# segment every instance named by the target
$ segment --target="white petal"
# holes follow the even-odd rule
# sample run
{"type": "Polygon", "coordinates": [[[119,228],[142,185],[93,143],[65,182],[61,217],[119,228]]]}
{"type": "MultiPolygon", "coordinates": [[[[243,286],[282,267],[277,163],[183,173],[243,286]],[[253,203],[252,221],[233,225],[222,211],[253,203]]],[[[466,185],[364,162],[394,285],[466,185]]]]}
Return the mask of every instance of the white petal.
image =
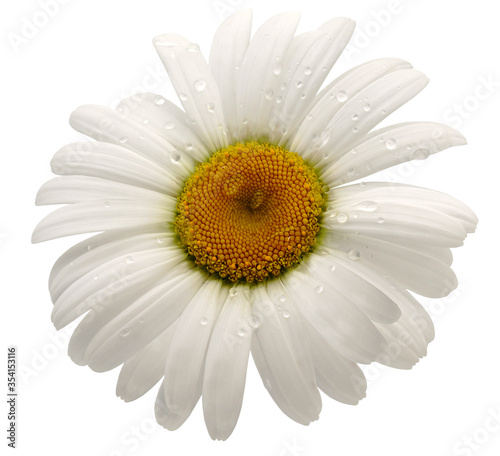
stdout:
{"type": "Polygon", "coordinates": [[[394,322],[400,318],[401,312],[396,302],[385,292],[384,287],[379,287],[374,281],[367,280],[349,267],[349,263],[339,256],[328,255],[324,256],[313,253],[309,253],[307,260],[307,266],[311,270],[314,277],[320,277],[341,293],[362,311],[363,311],[370,320],[375,322],[388,323],[394,322]]]}
{"type": "Polygon", "coordinates": [[[375,268],[385,271],[395,282],[403,287],[422,295],[435,298],[445,296],[457,287],[457,280],[455,275],[448,265],[433,257],[414,249],[395,244],[382,240],[359,235],[344,235],[338,232],[328,235],[330,247],[340,252],[344,252],[351,261],[366,262],[375,268]]]}
{"type": "Polygon", "coordinates": [[[209,279],[204,284],[185,309],[177,322],[177,328],[167,355],[167,360],[165,368],[164,395],[169,409],[173,412],[172,419],[166,421],[163,425],[171,430],[177,429],[189,416],[196,404],[202,392],[204,364],[209,340],[220,310],[220,304],[226,300],[228,287],[222,287],[222,282],[217,279],[209,279]]]}
{"type": "Polygon", "coordinates": [[[413,206],[422,206],[442,213],[452,218],[461,224],[468,233],[474,232],[477,224],[477,218],[470,208],[460,201],[453,197],[443,193],[430,189],[403,184],[383,182],[370,182],[357,185],[345,186],[341,188],[335,189],[335,199],[351,205],[357,204],[363,201],[376,201],[380,200],[389,203],[398,203],[407,202],[413,206]]]}
{"type": "Polygon", "coordinates": [[[232,14],[222,22],[214,36],[210,54],[209,64],[215,80],[221,92],[221,98],[224,116],[228,129],[229,141],[234,142],[238,139],[236,135],[237,129],[237,90],[242,64],[249,44],[250,38],[252,19],[252,10],[246,9],[232,14]]]}
{"type": "Polygon", "coordinates": [[[321,276],[313,276],[314,272],[304,262],[302,267],[285,276],[281,281],[284,287],[283,296],[284,300],[292,299],[296,309],[323,337],[327,338],[330,344],[343,356],[355,362],[368,363],[374,360],[377,355],[385,348],[385,341],[371,321],[347,298],[321,276]]]}
{"type": "Polygon", "coordinates": [[[123,147],[108,143],[88,141],[68,145],[59,150],[52,159],[51,166],[53,173],[61,175],[84,175],[102,178],[164,193],[173,196],[177,196],[181,188],[178,183],[171,179],[164,169],[135,153],[123,147]]]}
{"type": "Polygon", "coordinates": [[[103,106],[93,105],[85,105],[76,109],[70,116],[70,125],[76,130],[98,141],[108,142],[125,147],[164,169],[165,173],[174,181],[181,184],[192,170],[192,161],[187,154],[181,154],[166,140],[149,129],[144,123],[140,123],[124,114],[103,106]]]}
{"type": "Polygon", "coordinates": [[[456,247],[462,245],[467,233],[459,221],[447,214],[434,209],[431,205],[423,206],[398,196],[391,198],[384,195],[368,200],[365,194],[347,200],[335,199],[335,193],[342,195],[342,189],[335,189],[332,196],[334,203],[331,210],[325,212],[323,220],[324,227],[335,232],[344,234],[355,233],[395,243],[407,244],[411,246],[416,244],[433,245],[441,247],[456,247]]]}
{"type": "Polygon", "coordinates": [[[282,13],[266,21],[253,36],[244,59],[240,75],[238,89],[238,111],[239,137],[245,139],[257,139],[269,134],[268,119],[273,106],[271,93],[277,92],[280,78],[275,69],[283,64],[288,47],[291,42],[300,18],[298,13],[282,13]]]}
{"type": "Polygon", "coordinates": [[[306,321],[304,326],[307,344],[309,348],[316,371],[316,383],[321,390],[334,399],[347,404],[357,404],[366,394],[366,380],[359,366],[354,362],[350,361],[339,355],[333,346],[312,326],[306,321]]]}
{"type": "Polygon", "coordinates": [[[316,97],[312,106],[297,131],[291,130],[296,134],[291,139],[290,149],[295,151],[307,158],[312,157],[319,147],[328,141],[328,135],[324,132],[332,120],[348,100],[359,99],[358,94],[380,78],[397,70],[412,68],[408,62],[398,59],[378,59],[360,65],[346,72],[325,87],[316,97]]]}
{"type": "Polygon", "coordinates": [[[127,290],[132,290],[140,284],[148,285],[158,280],[168,267],[181,262],[184,256],[180,249],[176,248],[172,250],[166,249],[158,249],[136,252],[133,256],[125,255],[118,256],[82,276],[64,291],[54,304],[52,318],[55,325],[59,329],[87,311],[93,309],[102,314],[104,309],[109,307],[110,297],[117,293],[122,293],[127,290]]]}
{"type": "Polygon", "coordinates": [[[373,132],[366,136],[361,143],[355,144],[351,150],[343,155],[339,160],[329,165],[321,175],[321,179],[333,186],[337,186],[369,175],[392,166],[415,159],[424,159],[433,154],[452,146],[466,144],[465,138],[455,130],[450,127],[440,124],[428,122],[413,122],[391,126],[373,132]]]}
{"type": "Polygon", "coordinates": [[[36,227],[32,236],[32,242],[36,243],[67,236],[78,234],[119,229],[126,227],[131,229],[142,226],[154,225],[173,221],[176,213],[160,206],[146,206],[140,203],[121,199],[112,200],[90,201],[72,204],[56,210],[45,217],[36,227]]]}
{"type": "Polygon", "coordinates": [[[166,357],[177,322],[174,322],[161,334],[147,345],[135,355],[126,361],[121,368],[117,384],[116,391],[117,396],[127,402],[135,400],[143,395],[147,392],[163,377],[165,368],[166,357]]]}
{"type": "Polygon", "coordinates": [[[218,87],[206,61],[201,54],[198,46],[181,36],[174,34],[165,34],[154,38],[153,43],[168,73],[172,83],[188,116],[194,121],[203,139],[207,142],[207,146],[213,151],[227,146],[227,139],[223,114],[222,103],[218,87]]]}
{"type": "Polygon", "coordinates": [[[173,278],[166,280],[162,285],[163,294],[159,296],[157,290],[145,295],[129,306],[103,327],[91,340],[85,353],[85,358],[90,368],[99,372],[110,370],[122,363],[155,338],[176,320],[206,279],[205,275],[196,270],[192,270],[184,273],[179,271],[173,278]]]}
{"type": "Polygon", "coordinates": [[[45,183],[38,192],[35,200],[36,205],[65,204],[99,200],[126,199],[138,202],[153,206],[163,206],[172,211],[176,209],[176,200],[173,198],[158,192],[101,178],[85,176],[64,176],[57,177],[45,183]]]}
{"type": "Polygon", "coordinates": [[[343,51],[353,32],[355,25],[354,21],[346,18],[335,18],[322,25],[317,32],[311,32],[295,37],[291,44],[283,67],[279,86],[280,90],[274,99],[276,104],[272,113],[271,122],[282,126],[288,132],[283,135],[281,129],[271,136],[271,140],[285,146],[288,138],[292,135],[303,120],[310,107],[321,85],[327,76],[333,65],[343,51]]]}
{"type": "Polygon", "coordinates": [[[251,306],[246,295],[246,287],[240,285],[236,290],[238,294],[230,293],[223,305],[212,333],[206,358],[202,395],[204,416],[207,428],[212,439],[224,440],[228,438],[235,426],[240,413],[244,390],[252,333],[252,328],[249,324],[249,319],[251,315],[251,306]]]}
{"type": "MultiPolygon", "coordinates": [[[[318,419],[321,408],[321,399],[315,381],[314,366],[310,360],[310,354],[307,347],[303,342],[304,337],[300,315],[292,306],[291,302],[287,303],[286,311],[274,304],[268,294],[272,295],[276,288],[275,283],[267,283],[267,292],[262,286],[255,290],[255,301],[252,309],[254,326],[258,326],[252,338],[252,356],[258,369],[264,384],[272,398],[284,413],[292,419],[304,425],[318,419]]],[[[276,297],[279,303],[279,295],[276,297]]]]}
{"type": "Polygon", "coordinates": [[[175,246],[175,239],[173,234],[165,235],[163,231],[157,230],[148,233],[141,229],[135,232],[130,230],[103,233],[86,240],[74,246],[58,259],[53,268],[49,280],[49,290],[54,303],[65,290],[77,280],[86,274],[98,269],[103,264],[118,257],[133,258],[134,253],[143,251],[175,246]]]}
{"type": "Polygon", "coordinates": [[[200,138],[193,123],[183,111],[171,102],[160,95],[152,93],[138,93],[126,98],[120,102],[116,110],[139,123],[142,122],[150,130],[155,134],[163,138],[167,141],[182,155],[192,156],[199,161],[205,161],[209,156],[209,151],[204,143],[200,138]]]}

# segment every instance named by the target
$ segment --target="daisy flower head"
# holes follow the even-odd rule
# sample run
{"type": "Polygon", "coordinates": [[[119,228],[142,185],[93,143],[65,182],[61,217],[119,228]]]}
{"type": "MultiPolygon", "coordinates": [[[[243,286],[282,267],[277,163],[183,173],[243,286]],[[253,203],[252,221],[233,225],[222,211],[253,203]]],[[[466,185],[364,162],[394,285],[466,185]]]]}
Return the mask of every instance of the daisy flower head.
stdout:
{"type": "Polygon", "coordinates": [[[201,397],[208,432],[213,439],[226,439],[234,429],[241,407],[250,352],[270,396],[288,417],[305,425],[319,418],[321,403],[320,391],[341,402],[354,405],[365,396],[366,381],[359,365],[376,361],[395,368],[410,369],[424,354],[434,335],[432,321],[410,292],[429,297],[443,297],[457,286],[450,248],[458,247],[478,223],[469,207],[446,194],[414,186],[383,182],[351,183],[401,162],[425,158],[448,147],[465,144],[463,136],[450,127],[432,122],[409,122],[376,129],[380,122],[423,89],[428,79],[403,59],[385,58],[361,64],[324,86],[324,81],[354,31],[354,22],[343,17],[330,20],[314,31],[295,35],[300,15],[288,12],[271,18],[251,36],[251,11],[243,10],[227,18],[216,32],[207,63],[198,46],[180,35],[164,34],[153,41],[184,109],[157,94],[142,93],[123,100],[115,110],[95,105],[82,106],[71,113],[70,124],[93,140],[66,145],[54,155],[51,165],[56,177],[40,187],[36,204],[65,204],[44,218],[33,232],[33,243],[81,233],[98,233],[68,250],[57,260],[50,275],[49,288],[54,307],[51,318],[58,329],[83,316],[71,338],[68,352],[74,362],[100,372],[122,365],[116,393],[127,402],[139,398],[161,380],[154,412],[160,425],[176,430],[188,417],[201,397]]]}

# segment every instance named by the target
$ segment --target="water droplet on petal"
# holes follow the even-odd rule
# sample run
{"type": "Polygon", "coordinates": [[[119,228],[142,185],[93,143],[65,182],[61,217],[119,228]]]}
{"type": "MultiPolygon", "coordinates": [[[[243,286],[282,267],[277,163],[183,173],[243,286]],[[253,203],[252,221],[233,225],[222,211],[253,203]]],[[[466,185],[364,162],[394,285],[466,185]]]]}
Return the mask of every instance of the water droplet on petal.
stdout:
{"type": "Polygon", "coordinates": [[[189,53],[196,53],[200,52],[200,50],[199,46],[195,43],[191,43],[191,44],[192,45],[188,46],[187,51],[189,53]]]}
{"type": "Polygon", "coordinates": [[[376,202],[372,201],[363,201],[356,205],[356,209],[366,212],[373,212],[377,210],[378,206],[376,202]]]}
{"type": "Polygon", "coordinates": [[[203,317],[202,319],[201,317],[200,324],[203,326],[205,326],[208,322],[207,318],[203,317]]]}
{"type": "Polygon", "coordinates": [[[390,150],[394,150],[397,146],[397,142],[395,139],[391,138],[390,138],[386,140],[385,144],[387,149],[390,150]]]}
{"type": "Polygon", "coordinates": [[[265,91],[265,95],[264,93],[266,99],[271,100],[274,94],[274,93],[273,89],[270,88],[265,91]]]}
{"type": "Polygon", "coordinates": [[[286,319],[288,319],[290,316],[290,312],[288,310],[284,310],[282,314],[282,316],[286,319]]]}
{"type": "Polygon", "coordinates": [[[342,103],[346,101],[347,99],[347,93],[343,90],[342,90],[338,92],[336,96],[337,100],[342,103]]]}
{"type": "Polygon", "coordinates": [[[371,110],[371,105],[367,103],[367,104],[364,105],[363,108],[364,111],[367,112],[371,110]]]}
{"type": "Polygon", "coordinates": [[[238,292],[237,288],[234,287],[230,289],[229,293],[231,297],[237,296],[238,292]]]}
{"type": "Polygon", "coordinates": [[[177,151],[171,151],[170,154],[170,160],[174,163],[178,163],[180,160],[181,156],[179,152],[177,151]]]}
{"type": "Polygon", "coordinates": [[[97,274],[93,276],[93,280],[98,280],[99,278],[99,274],[98,276],[97,274]]]}
{"type": "Polygon", "coordinates": [[[304,70],[304,74],[306,75],[310,75],[312,73],[312,69],[310,67],[306,67],[304,70]]]}
{"type": "Polygon", "coordinates": [[[188,99],[188,95],[185,93],[182,92],[178,94],[179,97],[181,101],[186,101],[188,99]]]}
{"type": "Polygon", "coordinates": [[[359,116],[358,114],[354,113],[351,115],[351,119],[355,121],[356,120],[358,120],[359,116]]]}
{"type": "Polygon", "coordinates": [[[312,120],[313,116],[311,114],[307,114],[306,117],[307,120],[312,120]]]}
{"type": "Polygon", "coordinates": [[[383,217],[379,217],[377,220],[378,223],[380,224],[384,223],[384,219],[383,217]]]}
{"type": "Polygon", "coordinates": [[[215,108],[215,107],[214,103],[208,103],[206,107],[207,107],[207,109],[209,112],[213,112],[215,108]]]}
{"type": "Polygon", "coordinates": [[[412,155],[412,158],[418,160],[423,160],[429,157],[430,153],[428,149],[421,148],[416,150],[415,150],[412,155]]]}
{"type": "Polygon", "coordinates": [[[283,67],[281,63],[276,63],[273,67],[273,74],[278,75],[281,73],[283,67]]]}
{"type": "Polygon", "coordinates": [[[339,213],[337,216],[337,221],[340,223],[344,223],[346,222],[348,218],[347,214],[343,213],[339,213]]]}
{"type": "Polygon", "coordinates": [[[281,295],[279,298],[279,299],[281,302],[285,302],[286,301],[286,297],[285,295],[281,295]]]}
{"type": "Polygon", "coordinates": [[[124,143],[128,141],[128,137],[124,136],[123,136],[119,138],[119,142],[122,143],[124,143]]]}
{"type": "Polygon", "coordinates": [[[315,288],[315,292],[319,294],[323,292],[323,287],[320,285],[319,285],[315,288]]]}
{"type": "Polygon", "coordinates": [[[276,98],[276,103],[280,104],[282,101],[283,97],[280,95],[279,94],[276,98]]]}
{"type": "Polygon", "coordinates": [[[352,260],[359,260],[361,255],[359,251],[353,249],[348,252],[348,258],[352,260]]]}
{"type": "Polygon", "coordinates": [[[125,328],[120,331],[120,335],[121,337],[125,337],[129,335],[131,331],[131,329],[132,328],[129,327],[125,328]]]}
{"type": "Polygon", "coordinates": [[[161,245],[165,243],[167,239],[165,238],[167,237],[163,237],[159,236],[157,238],[157,243],[161,245]]]}
{"type": "Polygon", "coordinates": [[[332,272],[334,272],[336,270],[336,266],[334,265],[330,265],[329,267],[329,271],[332,272]]]}
{"type": "Polygon", "coordinates": [[[185,146],[186,150],[190,151],[193,150],[193,145],[191,143],[187,143],[185,146]]]}
{"type": "Polygon", "coordinates": [[[173,121],[171,121],[167,122],[164,126],[164,129],[169,130],[170,130],[174,129],[175,125],[173,121]]]}
{"type": "Polygon", "coordinates": [[[207,81],[203,79],[201,79],[194,82],[194,87],[196,91],[201,92],[205,89],[207,85],[207,81]]]}
{"type": "Polygon", "coordinates": [[[129,255],[129,257],[128,255],[125,259],[126,263],[130,264],[134,262],[134,261],[133,257],[129,255]]]}
{"type": "Polygon", "coordinates": [[[249,319],[248,324],[253,328],[258,328],[260,325],[260,321],[258,317],[254,315],[249,319]]]}
{"type": "Polygon", "coordinates": [[[355,134],[356,133],[358,132],[358,127],[353,127],[352,130],[355,134]]]}
{"type": "Polygon", "coordinates": [[[107,200],[104,204],[105,207],[108,208],[110,207],[110,204],[107,200]]]}
{"type": "Polygon", "coordinates": [[[154,103],[158,106],[160,106],[164,104],[166,100],[162,97],[163,96],[158,95],[156,97],[155,95],[154,103]]]}
{"type": "Polygon", "coordinates": [[[298,80],[300,81],[296,81],[295,86],[298,88],[302,87],[303,84],[302,81],[298,80]]]}
{"type": "Polygon", "coordinates": [[[245,337],[247,333],[247,331],[243,328],[239,328],[237,332],[238,336],[243,337],[245,337]]]}

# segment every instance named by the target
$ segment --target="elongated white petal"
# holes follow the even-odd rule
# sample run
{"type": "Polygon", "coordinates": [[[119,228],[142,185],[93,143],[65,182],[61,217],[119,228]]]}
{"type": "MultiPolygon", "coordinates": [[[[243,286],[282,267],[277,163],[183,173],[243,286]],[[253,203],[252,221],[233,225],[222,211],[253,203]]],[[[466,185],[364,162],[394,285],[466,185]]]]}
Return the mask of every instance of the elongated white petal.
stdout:
{"type": "Polygon", "coordinates": [[[189,416],[196,404],[202,392],[204,365],[209,340],[220,310],[220,303],[225,301],[228,293],[228,287],[223,287],[220,280],[207,280],[184,310],[177,322],[177,328],[168,352],[165,370],[164,393],[169,410],[175,413],[175,420],[168,421],[163,425],[171,430],[177,429],[189,416]]]}
{"type": "Polygon", "coordinates": [[[203,400],[203,409],[206,426],[212,439],[226,440],[235,427],[241,409],[252,334],[252,327],[248,324],[251,313],[250,303],[244,292],[245,287],[241,286],[237,288],[237,294],[230,293],[223,305],[211,336],[206,358],[202,392],[203,400]]]}
{"type": "Polygon", "coordinates": [[[165,270],[170,262],[179,262],[183,259],[181,253],[172,252],[166,253],[162,248],[148,251],[136,252],[133,257],[126,255],[118,256],[82,276],[64,291],[54,304],[52,319],[58,329],[72,321],[92,308],[100,311],[107,306],[107,300],[112,294],[125,289],[131,289],[142,281],[154,282],[165,270]]]}
{"type": "Polygon", "coordinates": [[[238,111],[237,100],[237,92],[238,82],[240,78],[242,64],[249,44],[252,20],[252,12],[249,8],[237,12],[231,15],[222,22],[214,36],[210,54],[209,64],[212,73],[221,93],[221,99],[225,121],[228,128],[229,141],[234,142],[241,139],[234,134],[238,131],[237,122],[237,115],[238,111]],[[229,34],[232,39],[227,39],[229,34]]]}
{"type": "Polygon", "coordinates": [[[143,188],[174,196],[178,195],[180,188],[179,184],[170,178],[163,168],[133,152],[123,147],[108,143],[88,141],[70,144],[59,150],[52,159],[51,166],[53,173],[61,175],[81,175],[97,177],[143,188]]]}
{"type": "Polygon", "coordinates": [[[300,423],[306,425],[318,418],[321,407],[321,399],[315,381],[314,366],[311,362],[308,347],[303,342],[304,337],[300,314],[293,309],[290,302],[285,312],[274,304],[268,294],[272,294],[277,285],[269,283],[266,291],[263,287],[256,290],[255,295],[256,299],[252,308],[254,325],[258,326],[252,338],[252,356],[258,369],[264,384],[274,401],[287,416],[300,423]]]}
{"type": "Polygon", "coordinates": [[[219,89],[206,61],[200,52],[199,46],[179,35],[173,34],[165,34],[154,38],[153,43],[169,75],[171,81],[188,116],[195,122],[202,137],[207,143],[209,149],[213,151],[224,147],[228,144],[221,99],[219,89]]]}
{"type": "Polygon", "coordinates": [[[327,128],[335,116],[343,107],[348,100],[359,99],[358,94],[380,78],[392,72],[412,68],[408,62],[398,59],[378,59],[360,65],[346,72],[325,87],[316,97],[312,106],[306,114],[298,130],[292,129],[295,135],[290,138],[290,148],[307,158],[312,158],[317,150],[328,141],[327,128]]]}
{"type": "Polygon", "coordinates": [[[101,265],[118,257],[125,257],[130,261],[133,257],[134,253],[156,249],[164,249],[166,259],[171,255],[182,259],[177,249],[173,250],[175,243],[174,236],[170,233],[167,237],[160,231],[144,232],[141,228],[138,232],[131,231],[111,232],[103,233],[92,238],[84,241],[68,250],[54,265],[49,281],[49,290],[54,303],[67,288],[87,273],[94,275],[92,271],[97,271],[101,265]]]}
{"type": "Polygon", "coordinates": [[[354,144],[352,149],[343,155],[338,161],[329,163],[329,165],[321,175],[324,182],[328,182],[332,186],[337,186],[369,175],[392,166],[415,159],[420,160],[424,159],[451,146],[462,145],[466,143],[465,138],[455,130],[445,125],[429,122],[414,122],[395,125],[370,133],[359,143],[354,144]]]}
{"type": "Polygon", "coordinates": [[[127,199],[152,206],[161,206],[174,211],[176,206],[176,200],[164,194],[146,189],[95,177],[83,176],[64,176],[57,177],[45,183],[38,192],[35,203],[39,205],[62,204],[68,204],[106,199],[106,200],[119,199],[127,199]]]}
{"type": "Polygon", "coordinates": [[[329,342],[328,339],[324,338],[312,325],[305,321],[304,326],[307,344],[309,348],[315,368],[316,376],[316,382],[319,388],[329,396],[341,402],[354,405],[358,403],[366,394],[366,380],[361,370],[357,364],[342,357],[329,342]]]}
{"type": "Polygon", "coordinates": [[[109,142],[116,145],[121,145],[163,168],[169,178],[182,185],[182,183],[192,170],[192,162],[187,154],[181,154],[166,140],[149,129],[146,124],[137,121],[123,113],[118,112],[106,107],[95,105],[86,105],[78,108],[71,114],[70,121],[71,126],[76,130],[99,141],[109,142]]]}
{"type": "MultiPolygon", "coordinates": [[[[78,325],[70,341],[68,352],[73,361],[80,365],[88,364],[87,350],[90,343],[99,332],[108,325],[124,311],[132,312],[142,307],[146,309],[168,292],[167,282],[178,275],[186,274],[191,265],[185,263],[183,256],[169,255],[163,262],[149,267],[143,260],[137,272],[117,269],[105,275],[99,276],[95,275],[91,279],[97,278],[105,284],[92,286],[88,277],[83,277],[81,281],[83,285],[80,290],[77,283],[73,288],[75,295],[80,291],[80,303],[77,310],[82,311],[90,310],[78,325]]],[[[72,299],[71,289],[63,298],[67,301],[72,299]]],[[[69,304],[69,309],[73,310],[69,304]]]]}
{"type": "Polygon", "coordinates": [[[294,35],[300,16],[296,13],[282,13],[266,21],[253,36],[243,62],[238,85],[238,113],[239,137],[246,139],[257,139],[270,134],[268,122],[273,105],[271,93],[277,92],[280,77],[276,69],[283,65],[286,53],[294,35]]]}
{"type": "Polygon", "coordinates": [[[296,129],[304,119],[321,85],[348,42],[353,32],[355,25],[354,21],[346,18],[335,18],[322,25],[317,32],[308,33],[295,37],[290,46],[285,62],[281,71],[280,91],[276,93],[274,100],[276,104],[272,113],[271,124],[279,124],[281,129],[271,135],[271,140],[283,145],[287,145],[287,139],[295,133],[296,129]],[[286,134],[282,133],[285,128],[286,134]]]}
{"type": "Polygon", "coordinates": [[[384,270],[395,282],[403,287],[422,295],[435,298],[445,296],[457,287],[457,280],[455,275],[448,265],[435,258],[416,250],[382,240],[360,235],[343,235],[339,233],[328,235],[330,239],[329,246],[335,250],[346,253],[352,261],[366,262],[375,268],[384,270]]]}
{"type": "Polygon", "coordinates": [[[369,211],[376,212],[376,205],[366,204],[366,201],[382,201],[388,203],[395,203],[399,204],[406,202],[411,205],[425,207],[445,214],[460,223],[468,233],[474,232],[477,224],[477,218],[471,209],[462,202],[451,196],[434,190],[405,184],[382,182],[371,182],[358,185],[351,185],[338,188],[334,190],[334,199],[344,204],[355,205],[364,201],[363,206],[368,206],[369,211]]]}
{"type": "Polygon", "coordinates": [[[117,396],[126,402],[135,400],[143,395],[147,392],[163,377],[165,368],[166,357],[177,322],[174,322],[161,334],[147,345],[135,355],[126,361],[121,368],[117,384],[116,391],[117,396]]]}
{"type": "Polygon", "coordinates": [[[189,271],[178,275],[163,284],[164,295],[150,301],[148,293],[125,309],[99,331],[90,342],[85,353],[85,358],[88,362],[89,367],[98,372],[109,370],[119,365],[160,334],[177,319],[185,307],[201,286],[206,276],[198,271],[189,271]]]}
{"type": "Polygon", "coordinates": [[[90,201],[72,204],[56,210],[45,217],[36,227],[32,236],[32,242],[36,243],[70,235],[120,229],[126,226],[130,228],[152,225],[173,221],[176,213],[161,207],[149,207],[137,202],[119,199],[112,200],[90,201]]]}
{"type": "MultiPolygon", "coordinates": [[[[151,132],[169,142],[177,151],[181,155],[191,156],[198,161],[205,161],[209,156],[209,151],[200,137],[196,128],[186,114],[186,113],[171,102],[160,95],[149,93],[138,93],[126,98],[120,102],[116,109],[120,113],[139,123],[143,123],[151,132]]],[[[171,155],[174,162],[179,161],[175,155],[171,155]]]]}
{"type": "Polygon", "coordinates": [[[337,290],[321,276],[313,276],[312,271],[304,267],[284,277],[281,281],[284,288],[282,308],[286,308],[286,300],[292,299],[298,312],[324,336],[341,355],[355,362],[368,363],[374,360],[379,353],[385,348],[385,342],[380,333],[369,319],[350,300],[337,290]]]}

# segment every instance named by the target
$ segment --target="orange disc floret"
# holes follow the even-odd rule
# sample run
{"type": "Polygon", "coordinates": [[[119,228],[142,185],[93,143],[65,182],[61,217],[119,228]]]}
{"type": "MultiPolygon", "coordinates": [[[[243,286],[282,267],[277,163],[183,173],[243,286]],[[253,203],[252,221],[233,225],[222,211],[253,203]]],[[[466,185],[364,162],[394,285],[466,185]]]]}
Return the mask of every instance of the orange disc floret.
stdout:
{"type": "Polygon", "coordinates": [[[277,276],[287,268],[299,262],[302,256],[314,246],[319,228],[319,219],[325,199],[322,185],[312,168],[308,166],[298,154],[267,143],[248,142],[244,144],[237,144],[218,151],[206,162],[198,166],[192,176],[188,179],[178,200],[175,230],[180,239],[182,245],[193,258],[196,264],[205,267],[208,271],[234,282],[241,280],[252,282],[277,276]]]}

